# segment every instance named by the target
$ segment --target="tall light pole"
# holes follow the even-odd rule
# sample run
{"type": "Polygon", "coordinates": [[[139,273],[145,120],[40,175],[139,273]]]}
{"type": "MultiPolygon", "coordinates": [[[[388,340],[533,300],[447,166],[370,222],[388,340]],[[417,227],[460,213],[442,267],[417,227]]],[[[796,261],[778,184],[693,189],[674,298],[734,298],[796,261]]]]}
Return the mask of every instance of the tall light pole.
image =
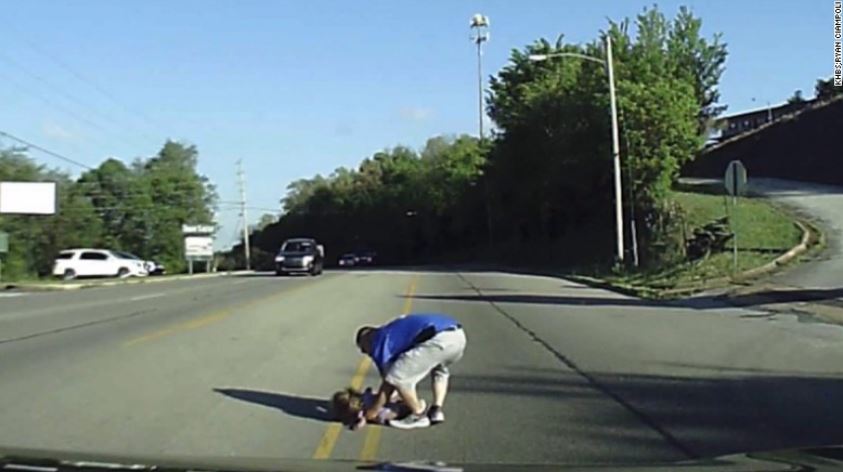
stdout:
{"type": "MultiPolygon", "coordinates": [[[[470,39],[476,44],[477,54],[477,75],[478,97],[478,128],[481,145],[484,138],[484,104],[482,62],[482,44],[489,40],[490,36],[488,30],[490,23],[488,17],[479,13],[472,16],[470,23],[470,27],[474,32],[470,39]]],[[[487,181],[484,180],[483,190],[485,199],[488,239],[489,247],[493,246],[493,236],[491,206],[489,191],[487,181]]]]}
{"type": "Polygon", "coordinates": [[[488,17],[478,13],[473,16],[470,23],[470,28],[475,32],[471,39],[476,45],[477,49],[477,68],[478,90],[478,109],[479,131],[479,136],[481,140],[484,138],[483,124],[484,106],[483,86],[482,65],[482,43],[489,40],[489,32],[488,34],[489,21],[488,17]]]}
{"type": "MultiPolygon", "coordinates": [[[[767,108],[767,122],[769,123],[773,121],[772,110],[771,104],[769,100],[765,101],[767,108]]],[[[752,102],[756,102],[756,98],[752,96],[752,102]]]]}
{"type": "Polygon", "coordinates": [[[529,56],[529,60],[538,62],[558,57],[572,57],[594,62],[601,64],[606,68],[609,84],[612,139],[612,146],[614,178],[616,238],[616,258],[619,263],[623,263],[625,258],[622,204],[622,193],[618,125],[616,100],[611,38],[607,35],[605,41],[606,55],[605,59],[582,54],[565,52],[548,54],[534,54],[529,56]]]}

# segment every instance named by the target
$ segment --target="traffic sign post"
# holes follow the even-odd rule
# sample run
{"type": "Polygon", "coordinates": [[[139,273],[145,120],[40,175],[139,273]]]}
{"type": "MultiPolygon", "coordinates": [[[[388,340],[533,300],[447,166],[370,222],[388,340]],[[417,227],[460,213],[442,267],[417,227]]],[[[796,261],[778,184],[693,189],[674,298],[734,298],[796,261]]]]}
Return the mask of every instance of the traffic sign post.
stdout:
{"type": "Polygon", "coordinates": [[[8,242],[9,238],[8,239],[9,234],[0,230],[0,280],[2,280],[2,256],[8,252],[9,246],[8,242]]]}
{"type": "Polygon", "coordinates": [[[724,185],[729,195],[733,196],[733,204],[737,204],[737,196],[745,194],[745,192],[747,181],[747,172],[745,167],[741,161],[735,160],[729,163],[726,170],[724,178],[724,185]]]}
{"type": "Polygon", "coordinates": [[[198,261],[206,263],[206,272],[210,272],[210,264],[213,258],[213,248],[215,227],[212,225],[183,225],[182,230],[184,236],[185,256],[188,266],[189,274],[194,274],[194,262],[198,261]]]}
{"type": "Polygon", "coordinates": [[[737,274],[738,266],[738,246],[737,239],[738,239],[735,222],[737,210],[737,197],[745,193],[747,182],[747,172],[745,167],[740,160],[733,160],[728,164],[724,177],[724,185],[728,194],[732,196],[732,210],[729,216],[730,226],[732,230],[733,238],[733,272],[737,274]]]}

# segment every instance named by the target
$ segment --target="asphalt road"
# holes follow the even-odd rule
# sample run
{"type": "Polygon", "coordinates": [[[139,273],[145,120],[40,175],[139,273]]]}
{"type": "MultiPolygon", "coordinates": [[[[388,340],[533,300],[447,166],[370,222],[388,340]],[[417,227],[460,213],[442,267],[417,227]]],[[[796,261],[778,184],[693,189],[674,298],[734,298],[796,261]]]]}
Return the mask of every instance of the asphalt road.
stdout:
{"type": "Polygon", "coordinates": [[[801,182],[764,178],[750,179],[750,186],[753,191],[783,203],[815,220],[822,227],[828,238],[826,250],[821,253],[817,259],[776,276],[773,280],[784,285],[806,288],[827,289],[840,289],[838,297],[843,298],[843,187],[839,187],[801,182]]]}
{"type": "Polygon", "coordinates": [[[321,277],[234,276],[52,293],[1,293],[0,302],[0,445],[150,456],[247,457],[529,463],[622,463],[678,460],[741,451],[842,443],[843,327],[792,316],[722,306],[688,307],[639,300],[553,278],[489,272],[387,271],[329,272],[321,277]],[[326,417],[325,399],[350,383],[377,384],[376,373],[353,347],[352,336],[359,324],[381,323],[404,311],[439,311],[452,314],[464,324],[470,342],[463,361],[454,367],[446,423],[426,430],[402,431],[370,426],[358,432],[345,431],[326,417]]]}

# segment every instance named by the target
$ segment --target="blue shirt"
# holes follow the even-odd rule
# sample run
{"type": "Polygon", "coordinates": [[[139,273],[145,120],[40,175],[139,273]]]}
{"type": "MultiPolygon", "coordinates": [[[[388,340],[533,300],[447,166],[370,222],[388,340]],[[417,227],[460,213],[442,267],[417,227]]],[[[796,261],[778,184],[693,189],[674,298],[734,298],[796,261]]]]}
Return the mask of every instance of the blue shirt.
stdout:
{"type": "Polygon", "coordinates": [[[398,318],[377,329],[372,344],[372,350],[370,357],[383,375],[389,365],[393,362],[403,353],[414,347],[417,336],[426,329],[433,328],[435,334],[459,326],[459,322],[443,314],[410,314],[398,318]]]}

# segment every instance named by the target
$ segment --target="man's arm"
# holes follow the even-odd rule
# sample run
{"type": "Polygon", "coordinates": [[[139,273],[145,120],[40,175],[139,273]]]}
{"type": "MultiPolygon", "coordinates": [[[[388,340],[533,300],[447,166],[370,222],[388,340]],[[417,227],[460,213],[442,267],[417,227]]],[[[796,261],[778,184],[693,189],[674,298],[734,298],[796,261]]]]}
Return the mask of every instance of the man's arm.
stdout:
{"type": "Polygon", "coordinates": [[[392,385],[383,380],[382,382],[374,402],[364,413],[364,415],[367,421],[371,421],[376,419],[380,411],[388,402],[388,401],[395,389],[392,385]]]}

